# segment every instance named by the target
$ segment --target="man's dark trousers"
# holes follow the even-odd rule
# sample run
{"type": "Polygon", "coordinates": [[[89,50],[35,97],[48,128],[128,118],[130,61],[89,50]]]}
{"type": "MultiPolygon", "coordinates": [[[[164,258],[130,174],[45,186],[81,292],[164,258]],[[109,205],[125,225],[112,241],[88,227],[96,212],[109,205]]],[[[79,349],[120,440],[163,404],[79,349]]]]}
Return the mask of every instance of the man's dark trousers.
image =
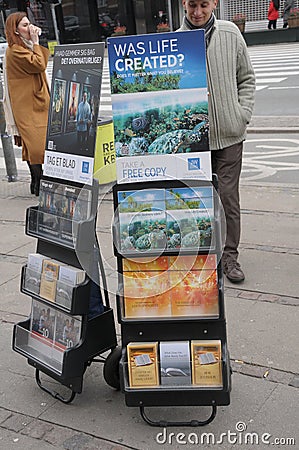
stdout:
{"type": "Polygon", "coordinates": [[[226,238],[223,257],[224,262],[228,257],[237,260],[238,256],[238,249],[240,238],[240,233],[241,229],[240,222],[239,184],[242,162],[243,142],[242,142],[220,150],[214,150],[211,152],[212,158],[212,171],[218,175],[218,181],[220,198],[223,206],[226,218],[226,238]]]}

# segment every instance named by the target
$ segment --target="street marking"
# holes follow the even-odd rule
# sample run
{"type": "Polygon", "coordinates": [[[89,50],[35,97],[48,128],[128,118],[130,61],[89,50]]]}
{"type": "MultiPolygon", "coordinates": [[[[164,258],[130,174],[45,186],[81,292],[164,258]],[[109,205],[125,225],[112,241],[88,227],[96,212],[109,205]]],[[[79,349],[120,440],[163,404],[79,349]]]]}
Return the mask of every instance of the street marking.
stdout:
{"type": "Polygon", "coordinates": [[[278,82],[278,83],[287,79],[287,77],[283,78],[256,78],[256,83],[273,83],[278,82]]]}
{"type": "Polygon", "coordinates": [[[290,139],[274,138],[272,139],[247,139],[244,144],[245,150],[243,156],[243,166],[242,173],[245,174],[244,179],[248,181],[259,180],[272,176],[279,172],[299,172],[299,163],[287,161],[275,161],[275,157],[280,159],[292,157],[298,157],[299,143],[299,139],[290,139]],[[250,143],[259,143],[255,146],[257,151],[246,151],[246,144],[250,143]],[[272,141],[274,145],[270,145],[272,141]],[[279,143],[283,143],[283,145],[279,145],[279,143]],[[271,150],[266,152],[267,149],[271,150]]]}
{"type": "MultiPolygon", "coordinates": [[[[266,59],[266,61],[256,62],[254,62],[254,66],[257,68],[262,67],[271,67],[274,69],[280,68],[280,66],[283,70],[285,67],[285,62],[287,61],[278,61],[280,62],[269,61],[269,63],[266,59]]],[[[293,61],[288,61],[289,68],[291,69],[295,68],[292,66],[298,65],[299,61],[299,60],[297,57],[296,60],[292,62],[293,61]]]]}
{"type": "Polygon", "coordinates": [[[298,56],[294,54],[291,56],[290,56],[283,54],[276,54],[272,56],[263,55],[259,57],[250,56],[251,61],[257,63],[267,61],[278,64],[280,64],[283,62],[279,59],[287,60],[289,62],[293,60],[298,60],[298,56]],[[265,58],[266,56],[266,60],[265,58]]]}
{"type": "Polygon", "coordinates": [[[256,86],[256,91],[259,91],[263,89],[268,88],[268,85],[262,85],[260,86],[256,86]]]}
{"type": "MultiPolygon", "coordinates": [[[[274,76],[286,76],[299,75],[299,71],[294,71],[296,72],[274,72],[274,76]]],[[[269,74],[267,73],[260,73],[257,75],[262,76],[269,76],[269,74]]]]}
{"type": "Polygon", "coordinates": [[[299,86],[281,86],[279,87],[269,87],[269,90],[273,90],[286,89],[299,89],[299,86]]]}
{"type": "MultiPolygon", "coordinates": [[[[255,72],[271,72],[273,73],[274,68],[273,66],[271,67],[265,67],[259,68],[255,67],[255,72]]],[[[284,70],[285,71],[292,70],[296,69],[295,70],[299,69],[299,66],[291,67],[286,67],[284,66],[280,68],[284,70]]],[[[275,69],[277,69],[276,67],[275,69]]]]}

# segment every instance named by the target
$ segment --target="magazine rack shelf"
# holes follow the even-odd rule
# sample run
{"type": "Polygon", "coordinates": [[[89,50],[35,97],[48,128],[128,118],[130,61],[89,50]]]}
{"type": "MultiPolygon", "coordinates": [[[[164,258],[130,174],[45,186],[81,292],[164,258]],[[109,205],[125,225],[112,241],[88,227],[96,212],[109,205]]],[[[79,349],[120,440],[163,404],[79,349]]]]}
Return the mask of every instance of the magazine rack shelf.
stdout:
{"type": "Polygon", "coordinates": [[[86,242],[86,239],[83,237],[94,235],[95,219],[93,218],[83,221],[73,222],[69,220],[72,229],[72,225],[73,225],[74,237],[73,236],[69,236],[67,240],[56,235],[50,235],[46,233],[44,234],[38,230],[38,224],[44,216],[50,216],[56,219],[56,216],[52,214],[47,214],[38,210],[38,206],[34,206],[28,208],[26,212],[26,229],[25,231],[27,235],[37,238],[43,241],[51,243],[66,248],[73,250],[76,248],[78,250],[82,250],[88,252],[91,248],[92,241],[86,242]],[[76,235],[76,239],[74,243],[74,238],[76,235]],[[89,247],[86,246],[89,244],[89,247]]]}
{"type": "Polygon", "coordinates": [[[213,175],[213,182],[195,180],[142,183],[142,189],[138,183],[114,185],[114,196],[115,219],[114,228],[114,248],[118,263],[119,289],[117,294],[118,320],[121,325],[122,349],[120,357],[120,372],[121,388],[128,406],[139,407],[141,416],[151,426],[204,426],[215,418],[218,406],[230,404],[231,371],[226,331],[223,276],[221,262],[221,216],[217,193],[217,179],[213,175]],[[211,412],[208,419],[177,422],[164,420],[153,421],[148,416],[144,408],[163,406],[211,406],[211,412]],[[211,215],[208,221],[200,208],[190,201],[191,214],[184,215],[171,199],[174,195],[177,203],[181,203],[187,185],[192,192],[212,192],[213,199],[204,201],[204,208],[211,215]],[[196,249],[182,243],[187,241],[182,231],[183,226],[188,227],[189,237],[198,236],[198,245],[196,249]],[[152,222],[167,235],[164,241],[159,231],[160,244],[156,245],[157,240],[153,233],[152,222]],[[137,198],[155,198],[151,205],[147,203],[137,204],[137,198]],[[190,224],[193,220],[201,230],[192,233],[190,224]],[[184,300],[189,296],[194,300],[191,306],[184,300]],[[185,267],[186,261],[193,261],[190,267],[185,267]],[[180,236],[178,236],[178,222],[180,226],[180,236]],[[134,292],[142,292],[134,298],[134,292]],[[162,285],[164,293],[158,291],[162,285]],[[145,241],[145,248],[139,249],[145,241]],[[178,282],[174,281],[179,274],[178,282]]]}
{"type": "MultiPolygon", "coordinates": [[[[40,388],[64,403],[70,403],[77,393],[82,393],[83,376],[87,367],[95,360],[104,363],[104,372],[111,371],[109,366],[105,371],[106,360],[112,361],[115,357],[114,352],[118,352],[113,310],[110,306],[105,280],[103,280],[103,297],[97,281],[105,276],[95,231],[98,195],[98,183],[94,182],[90,189],[90,206],[88,216],[70,223],[58,216],[49,213],[48,228],[44,226],[45,221],[39,206],[27,208],[25,233],[37,239],[37,255],[46,260],[54,261],[60,267],[84,269],[84,280],[78,283],[72,284],[56,279],[54,298],[47,298],[41,294],[41,281],[38,290],[35,286],[39,276],[42,281],[43,274],[37,273],[26,265],[22,269],[20,291],[32,298],[32,309],[30,317],[14,325],[13,336],[13,350],[26,357],[29,364],[35,368],[35,380],[40,388]],[[44,374],[70,389],[70,396],[63,396],[42,383],[40,373],[44,374]],[[64,221],[65,236],[61,235],[60,224],[64,221]],[[107,360],[101,355],[110,350],[107,360]],[[68,334],[63,335],[67,324],[68,334]],[[93,304],[95,296],[98,302],[93,304]],[[55,228],[52,223],[59,223],[55,228]],[[47,315],[47,326],[45,321],[47,315]]],[[[42,183],[52,183],[51,179],[43,178],[42,183]]],[[[80,191],[82,187],[76,186],[74,190],[80,191]]],[[[61,183],[54,182],[56,188],[61,183]]],[[[109,382],[115,384],[114,377],[109,382]]]]}
{"type": "MultiPolygon", "coordinates": [[[[90,294],[90,288],[91,280],[85,280],[82,284],[75,286],[70,286],[65,283],[61,282],[57,288],[58,289],[63,292],[67,291],[67,288],[71,290],[72,294],[70,298],[64,298],[62,297],[61,301],[55,301],[55,304],[58,309],[72,315],[81,315],[88,314],[89,306],[87,301],[86,303],[86,298],[88,298],[90,294]]],[[[21,278],[21,292],[32,297],[41,302],[49,303],[43,298],[39,295],[35,293],[31,289],[26,286],[26,279],[27,267],[26,265],[22,267],[21,278]]]]}

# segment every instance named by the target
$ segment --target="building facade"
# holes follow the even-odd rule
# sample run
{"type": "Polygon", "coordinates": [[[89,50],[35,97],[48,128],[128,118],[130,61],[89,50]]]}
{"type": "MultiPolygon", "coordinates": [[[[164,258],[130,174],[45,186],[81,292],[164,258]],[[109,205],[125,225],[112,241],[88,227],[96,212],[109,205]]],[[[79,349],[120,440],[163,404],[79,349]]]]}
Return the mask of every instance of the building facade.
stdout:
{"type": "MultiPolygon", "coordinates": [[[[162,23],[162,30],[174,30],[179,27],[183,14],[181,0],[54,0],[50,1],[42,0],[8,0],[0,2],[1,15],[0,20],[0,33],[4,35],[4,25],[7,15],[15,11],[26,11],[31,21],[42,28],[43,32],[42,36],[44,43],[53,40],[61,43],[90,42],[104,40],[115,32],[129,34],[143,34],[157,32],[162,23]]],[[[220,0],[216,12],[217,17],[231,21],[235,14],[245,13],[248,22],[262,21],[267,19],[269,0],[220,0]]],[[[284,0],[280,1],[280,11],[283,11],[284,0]]],[[[299,8],[299,0],[295,0],[295,6],[299,8]]]]}

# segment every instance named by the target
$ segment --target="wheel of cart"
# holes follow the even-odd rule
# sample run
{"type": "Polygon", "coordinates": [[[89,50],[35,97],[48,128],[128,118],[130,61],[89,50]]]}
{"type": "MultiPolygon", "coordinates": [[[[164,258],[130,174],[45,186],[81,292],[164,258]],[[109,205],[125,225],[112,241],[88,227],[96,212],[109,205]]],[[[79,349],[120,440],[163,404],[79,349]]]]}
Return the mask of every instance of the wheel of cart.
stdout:
{"type": "Polygon", "coordinates": [[[117,390],[120,390],[120,369],[119,365],[121,358],[121,356],[122,352],[121,347],[115,347],[117,348],[113,349],[106,359],[104,364],[103,373],[104,378],[107,384],[111,387],[117,390]]]}

